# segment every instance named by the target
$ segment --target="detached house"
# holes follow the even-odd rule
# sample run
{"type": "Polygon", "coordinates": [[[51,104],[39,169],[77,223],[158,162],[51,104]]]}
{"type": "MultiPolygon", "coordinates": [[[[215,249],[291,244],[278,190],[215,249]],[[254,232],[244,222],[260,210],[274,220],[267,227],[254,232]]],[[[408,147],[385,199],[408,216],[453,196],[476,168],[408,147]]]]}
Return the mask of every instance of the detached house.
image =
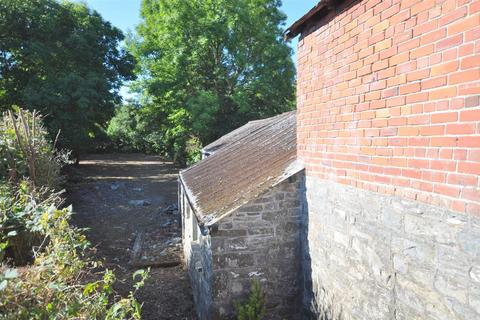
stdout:
{"type": "Polygon", "coordinates": [[[311,263],[305,266],[304,276],[310,284],[306,290],[305,308],[313,311],[313,319],[321,315],[329,319],[449,319],[480,319],[480,5],[480,1],[456,0],[390,0],[336,1],[323,0],[287,30],[287,38],[299,36],[297,74],[297,156],[305,165],[306,214],[308,222],[306,247],[311,263]]]}
{"type": "Polygon", "coordinates": [[[180,206],[182,214],[184,252],[193,290],[196,307],[200,319],[223,319],[234,318],[233,302],[245,298],[250,289],[252,278],[260,281],[267,297],[267,310],[271,319],[294,319],[298,317],[301,305],[299,275],[301,271],[301,254],[300,235],[302,212],[299,192],[302,182],[302,167],[296,160],[296,117],[294,111],[274,117],[251,122],[204,148],[205,159],[180,173],[180,206]]]}
{"type": "Polygon", "coordinates": [[[268,319],[397,320],[404,319],[461,320],[480,319],[480,0],[370,0],[344,1],[323,0],[285,32],[287,38],[298,37],[297,115],[290,113],[248,124],[204,149],[206,158],[180,174],[185,253],[200,319],[230,319],[234,299],[247,296],[250,278],[257,277],[267,290],[268,319]]]}

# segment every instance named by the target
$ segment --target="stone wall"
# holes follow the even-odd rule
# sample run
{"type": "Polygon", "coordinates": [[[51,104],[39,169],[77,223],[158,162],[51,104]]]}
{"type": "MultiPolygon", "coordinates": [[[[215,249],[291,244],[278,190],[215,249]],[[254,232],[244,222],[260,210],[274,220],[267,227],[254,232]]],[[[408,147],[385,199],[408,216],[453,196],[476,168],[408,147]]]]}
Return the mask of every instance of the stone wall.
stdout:
{"type": "Polygon", "coordinates": [[[384,195],[321,179],[306,176],[306,188],[308,219],[308,240],[305,252],[311,261],[311,272],[306,270],[307,283],[311,279],[311,286],[314,299],[307,302],[307,308],[314,309],[317,319],[354,319],[358,320],[389,319],[433,319],[444,320],[467,319],[480,319],[480,219],[472,215],[466,215],[390,195],[384,195]]]}
{"type": "Polygon", "coordinates": [[[259,280],[266,295],[267,319],[299,319],[302,305],[301,239],[304,219],[301,200],[304,181],[302,172],[286,180],[243,206],[208,230],[200,230],[183,188],[179,191],[179,206],[182,213],[182,229],[185,259],[192,285],[192,290],[199,319],[227,319],[234,318],[234,302],[243,300],[248,296],[252,280],[259,280]]]}
{"type": "Polygon", "coordinates": [[[210,319],[211,309],[213,302],[212,292],[211,288],[213,277],[211,246],[211,238],[205,231],[202,233],[197,223],[197,220],[182,186],[180,186],[179,199],[179,206],[182,217],[182,236],[185,262],[191,282],[193,296],[196,309],[199,319],[210,319]]]}
{"type": "Polygon", "coordinates": [[[267,315],[265,319],[298,319],[301,302],[301,295],[299,279],[301,278],[301,254],[300,233],[302,218],[302,214],[299,189],[303,183],[303,172],[281,183],[256,199],[248,203],[220,222],[211,232],[211,245],[213,265],[214,283],[212,288],[213,298],[213,315],[210,319],[229,319],[233,317],[234,301],[242,301],[247,297],[250,290],[251,282],[254,278],[259,280],[266,294],[267,315]]]}

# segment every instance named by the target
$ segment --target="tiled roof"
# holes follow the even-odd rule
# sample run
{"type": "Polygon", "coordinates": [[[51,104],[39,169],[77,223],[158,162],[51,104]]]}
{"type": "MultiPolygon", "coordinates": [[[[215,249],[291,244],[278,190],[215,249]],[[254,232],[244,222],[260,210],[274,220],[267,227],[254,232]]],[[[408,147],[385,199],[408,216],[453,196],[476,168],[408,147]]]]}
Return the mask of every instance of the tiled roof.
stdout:
{"type": "Polygon", "coordinates": [[[296,112],[289,112],[270,118],[251,122],[223,137],[208,146],[209,150],[215,149],[212,155],[202,160],[193,166],[180,172],[180,178],[200,224],[206,226],[212,225],[219,220],[268,189],[304,168],[296,161],[296,112]]]}
{"type": "Polygon", "coordinates": [[[251,121],[244,125],[232,131],[206,146],[202,150],[202,154],[208,156],[213,154],[219,149],[227,146],[253,133],[257,130],[263,127],[267,122],[272,121],[275,117],[270,118],[251,121]]]}

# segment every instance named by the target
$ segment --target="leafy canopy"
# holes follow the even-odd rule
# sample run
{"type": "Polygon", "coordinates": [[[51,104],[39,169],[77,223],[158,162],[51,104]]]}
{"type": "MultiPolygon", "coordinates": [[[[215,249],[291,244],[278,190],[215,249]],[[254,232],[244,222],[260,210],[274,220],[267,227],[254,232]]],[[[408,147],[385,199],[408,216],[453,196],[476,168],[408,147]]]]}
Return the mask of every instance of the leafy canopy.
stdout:
{"type": "Polygon", "coordinates": [[[113,114],[114,104],[121,102],[118,92],[122,81],[133,79],[134,58],[118,47],[124,37],[121,31],[102,19],[98,13],[87,8],[85,4],[51,0],[1,0],[0,5],[0,111],[18,105],[24,108],[40,110],[46,117],[45,122],[52,136],[62,129],[60,145],[72,149],[77,153],[82,151],[99,130],[113,114]]]}
{"type": "Polygon", "coordinates": [[[143,0],[141,12],[143,21],[137,29],[137,37],[129,40],[129,48],[139,62],[137,73],[141,76],[134,87],[142,93],[143,116],[146,122],[141,128],[146,130],[144,136],[155,140],[161,151],[174,154],[180,159],[185,157],[185,150],[190,139],[198,139],[204,145],[250,120],[271,116],[292,109],[294,96],[294,67],[290,56],[292,51],[283,40],[282,29],[286,16],[279,11],[280,0],[143,0]]]}

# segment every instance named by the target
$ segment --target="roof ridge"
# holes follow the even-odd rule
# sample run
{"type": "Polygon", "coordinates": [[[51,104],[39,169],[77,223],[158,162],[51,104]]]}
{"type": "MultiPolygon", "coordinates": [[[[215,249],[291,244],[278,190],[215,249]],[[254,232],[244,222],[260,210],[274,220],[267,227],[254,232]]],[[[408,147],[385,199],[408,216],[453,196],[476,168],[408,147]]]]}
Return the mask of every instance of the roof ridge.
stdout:
{"type": "Polygon", "coordinates": [[[180,172],[180,180],[194,212],[200,224],[207,226],[215,223],[255,197],[261,193],[299,171],[291,169],[293,164],[296,160],[296,111],[289,111],[263,120],[258,127],[248,128],[247,132],[236,140],[189,168],[180,172]]]}

